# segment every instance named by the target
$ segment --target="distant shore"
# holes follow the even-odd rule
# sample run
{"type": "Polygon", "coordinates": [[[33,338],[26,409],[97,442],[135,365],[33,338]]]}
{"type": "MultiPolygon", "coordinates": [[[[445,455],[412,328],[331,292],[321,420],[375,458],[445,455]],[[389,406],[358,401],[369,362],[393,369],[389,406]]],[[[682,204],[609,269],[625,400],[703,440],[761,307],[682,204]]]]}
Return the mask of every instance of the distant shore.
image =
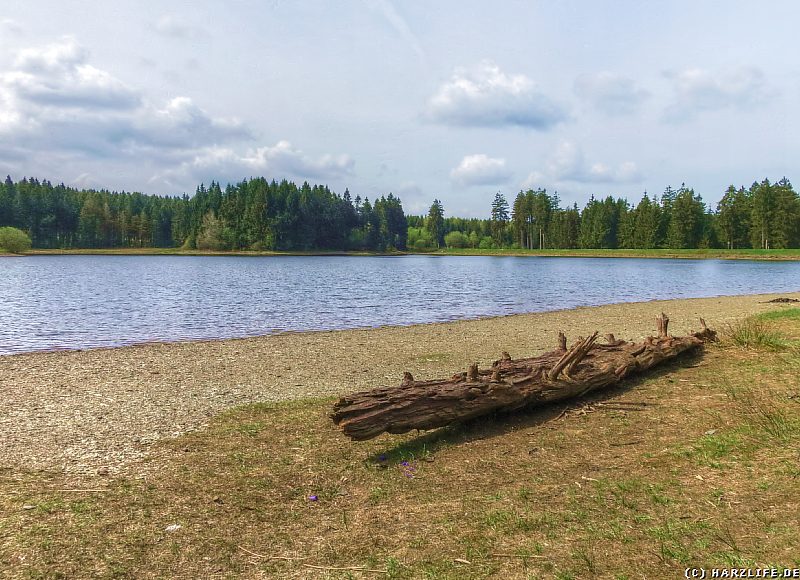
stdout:
{"type": "Polygon", "coordinates": [[[285,252],[281,251],[222,250],[186,250],[178,248],[117,248],[97,249],[82,248],[78,249],[32,249],[25,255],[123,255],[144,256],[157,255],[196,256],[325,256],[366,256],[403,255],[405,252],[388,252],[384,253],[352,251],[322,250],[316,250],[304,252],[298,251],[285,252]]]}
{"type": "Polygon", "coordinates": [[[447,255],[511,256],[567,257],[596,258],[643,258],[666,259],[716,259],[735,260],[796,261],[800,260],[800,249],[764,250],[754,249],[601,249],[530,250],[514,249],[441,249],[436,254],[447,255]]]}
{"type": "Polygon", "coordinates": [[[5,442],[0,453],[0,468],[24,465],[29,469],[53,469],[76,473],[94,473],[99,467],[117,471],[147,454],[151,443],[202,427],[210,417],[235,406],[255,402],[324,397],[397,383],[405,370],[422,379],[447,376],[476,360],[484,368],[506,350],[514,356],[529,356],[555,347],[557,330],[563,330],[571,341],[597,330],[628,339],[640,339],[655,332],[655,316],[663,311],[672,319],[670,330],[678,336],[698,327],[701,315],[717,331],[747,315],[787,306],[766,302],[775,296],[800,298],[800,292],[784,294],[756,295],[628,303],[472,320],[398,327],[280,334],[253,338],[197,342],[158,343],[119,348],[0,356],[0,393],[13,416],[0,414],[0,438],[5,442]]]}
{"type": "MultiPolygon", "coordinates": [[[[185,250],[178,248],[113,248],[109,249],[36,249],[29,251],[26,255],[167,255],[190,256],[388,256],[411,255],[454,256],[492,256],[539,257],[614,258],[685,259],[757,260],[764,261],[800,261],[800,249],[769,250],[747,249],[614,249],[525,250],[521,249],[441,249],[429,252],[385,252],[330,251],[318,250],[304,252],[294,251],[289,252],[277,251],[244,251],[185,250]]],[[[17,255],[0,253],[0,257],[17,255]]]]}

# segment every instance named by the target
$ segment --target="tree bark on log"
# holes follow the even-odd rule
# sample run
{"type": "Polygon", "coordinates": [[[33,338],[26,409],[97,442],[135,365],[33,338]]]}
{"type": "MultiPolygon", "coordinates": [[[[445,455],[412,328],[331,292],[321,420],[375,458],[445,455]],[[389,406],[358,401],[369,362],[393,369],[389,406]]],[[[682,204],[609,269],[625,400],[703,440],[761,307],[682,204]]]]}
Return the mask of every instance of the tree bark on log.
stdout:
{"type": "Polygon", "coordinates": [[[400,386],[379,388],[342,397],[335,405],[331,418],[353,440],[368,440],[382,433],[400,434],[416,429],[432,429],[471,419],[497,411],[512,411],[525,407],[541,405],[581,396],[593,391],[614,385],[630,375],[638,374],[716,338],[716,333],[708,328],[701,317],[702,330],[685,337],[671,337],[667,330],[669,319],[663,314],[656,319],[659,336],[650,337],[639,343],[617,340],[611,333],[605,336],[606,343],[597,343],[598,333],[578,340],[567,350],[565,334],[559,332],[558,349],[536,357],[513,360],[506,352],[488,369],[479,369],[477,363],[470,365],[466,372],[458,373],[448,379],[417,381],[406,371],[400,386]]]}

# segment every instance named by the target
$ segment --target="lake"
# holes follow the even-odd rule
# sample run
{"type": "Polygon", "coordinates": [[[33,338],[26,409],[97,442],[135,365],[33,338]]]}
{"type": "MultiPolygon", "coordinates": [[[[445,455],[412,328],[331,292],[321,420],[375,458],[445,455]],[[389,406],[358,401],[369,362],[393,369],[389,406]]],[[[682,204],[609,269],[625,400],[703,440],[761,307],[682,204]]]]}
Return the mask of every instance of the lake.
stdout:
{"type": "Polygon", "coordinates": [[[242,337],[288,331],[321,330],[434,322],[559,309],[628,301],[790,291],[800,290],[800,262],[518,257],[407,256],[385,257],[311,256],[230,257],[220,256],[75,256],[0,257],[0,355],[41,350],[110,347],[146,342],[242,337]]]}

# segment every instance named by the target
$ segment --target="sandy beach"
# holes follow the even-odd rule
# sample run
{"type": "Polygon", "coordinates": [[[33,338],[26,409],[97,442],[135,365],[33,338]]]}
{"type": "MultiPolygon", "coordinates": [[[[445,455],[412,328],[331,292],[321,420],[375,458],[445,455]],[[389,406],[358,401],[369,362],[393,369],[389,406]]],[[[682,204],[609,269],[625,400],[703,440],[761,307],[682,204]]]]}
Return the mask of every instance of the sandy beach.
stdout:
{"type": "Polygon", "coordinates": [[[138,460],[146,455],[154,442],[202,427],[209,418],[227,409],[247,403],[337,395],[398,382],[406,369],[420,379],[449,375],[474,361],[487,366],[505,350],[515,357],[532,355],[554,348],[557,330],[565,331],[570,341],[597,330],[614,333],[618,338],[639,339],[655,333],[654,317],[663,310],[671,317],[671,333],[679,335],[699,327],[698,317],[704,317],[710,327],[720,330],[733,320],[786,305],[765,303],[776,296],[800,298],[800,293],[675,300],[624,304],[416,326],[285,334],[244,339],[143,345],[115,349],[25,354],[0,357],[0,393],[5,401],[0,412],[0,468],[15,470],[53,470],[82,475],[133,472],[138,460]]]}

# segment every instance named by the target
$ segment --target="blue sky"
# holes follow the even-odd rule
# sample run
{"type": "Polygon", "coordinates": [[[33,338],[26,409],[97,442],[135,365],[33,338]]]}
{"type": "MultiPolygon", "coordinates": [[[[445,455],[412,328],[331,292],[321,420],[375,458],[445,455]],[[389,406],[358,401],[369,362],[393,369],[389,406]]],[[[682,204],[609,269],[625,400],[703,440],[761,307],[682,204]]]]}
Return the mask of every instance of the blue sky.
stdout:
{"type": "Polygon", "coordinates": [[[0,18],[0,172],[16,179],[31,175],[67,184],[168,194],[192,193],[199,182],[232,181],[255,175],[328,184],[336,191],[372,197],[391,192],[399,194],[408,212],[422,213],[437,196],[449,215],[484,217],[496,190],[511,198],[522,188],[543,187],[559,193],[563,203],[584,204],[590,194],[627,196],[631,201],[684,182],[714,204],[729,184],[749,185],[754,179],[795,177],[799,151],[800,60],[792,47],[800,6],[794,2],[625,2],[554,1],[544,2],[288,1],[174,2],[4,0],[0,18]]]}

